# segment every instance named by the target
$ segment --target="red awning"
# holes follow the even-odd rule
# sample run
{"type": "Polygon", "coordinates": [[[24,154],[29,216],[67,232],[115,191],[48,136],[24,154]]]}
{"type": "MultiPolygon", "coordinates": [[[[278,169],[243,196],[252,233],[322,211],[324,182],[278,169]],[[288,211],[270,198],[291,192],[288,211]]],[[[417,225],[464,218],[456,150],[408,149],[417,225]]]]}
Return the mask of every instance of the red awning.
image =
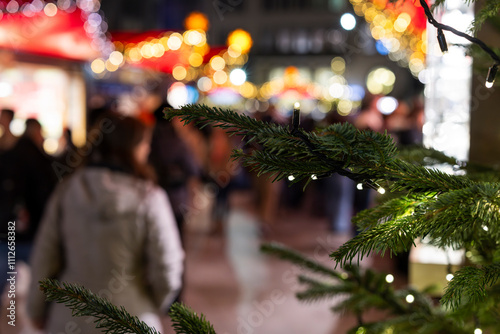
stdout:
{"type": "Polygon", "coordinates": [[[71,13],[65,12],[59,9],[54,16],[47,16],[43,11],[31,14],[34,16],[27,16],[19,12],[11,14],[5,13],[0,20],[0,48],[39,55],[82,61],[88,61],[96,58],[100,56],[100,52],[92,46],[93,39],[86,32],[84,28],[84,19],[82,19],[82,11],[77,8],[71,13]]]}
{"type": "MultiPolygon", "coordinates": [[[[135,62],[129,62],[128,64],[133,66],[150,69],[157,71],[168,73],[172,73],[173,68],[177,66],[189,67],[189,57],[192,51],[188,48],[182,47],[177,50],[166,50],[161,57],[140,58],[142,60],[135,62]]],[[[141,32],[111,32],[112,40],[114,43],[119,42],[124,46],[132,44],[136,45],[140,43],[158,39],[171,32],[152,30],[151,31],[141,32]]],[[[205,63],[209,61],[211,57],[228,48],[224,46],[222,47],[211,47],[203,57],[203,62],[205,63]]]]}

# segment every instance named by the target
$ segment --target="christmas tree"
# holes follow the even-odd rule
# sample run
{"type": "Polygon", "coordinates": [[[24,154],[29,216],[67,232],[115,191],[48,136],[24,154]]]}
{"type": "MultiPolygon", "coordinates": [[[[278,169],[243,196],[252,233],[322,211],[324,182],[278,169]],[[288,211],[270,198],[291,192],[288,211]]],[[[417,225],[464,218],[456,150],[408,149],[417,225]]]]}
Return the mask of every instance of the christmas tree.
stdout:
{"type": "MultiPolygon", "coordinates": [[[[497,171],[484,167],[457,161],[431,149],[419,148],[411,150],[398,151],[390,135],[360,130],[349,124],[335,124],[315,132],[306,132],[299,126],[299,110],[295,111],[292,125],[284,126],[262,122],[233,111],[199,105],[187,105],[178,110],[174,109],[167,110],[166,118],[178,117],[186,123],[194,122],[202,126],[210,125],[225,129],[229,134],[242,136],[249,143],[256,142],[263,148],[249,153],[242,150],[234,152],[233,157],[241,160],[247,167],[276,181],[286,178],[293,179],[293,183],[327,177],[335,173],[348,177],[362,185],[392,195],[376,207],[363,211],[353,219],[360,233],[331,254],[332,266],[326,267],[280,245],[275,244],[263,245],[262,250],[302,266],[316,275],[297,277],[306,288],[297,294],[298,299],[311,301],[341,295],[346,297],[334,310],[346,310],[358,315],[358,324],[350,333],[500,333],[500,259],[498,222],[500,218],[500,181],[497,171]],[[386,275],[358,268],[355,261],[373,253],[390,255],[408,251],[418,240],[442,249],[463,249],[468,256],[460,269],[453,273],[440,300],[432,299],[427,290],[395,289],[386,275]],[[387,316],[377,322],[364,323],[363,312],[372,308],[382,310],[387,316]],[[446,173],[432,166],[447,164],[458,173],[446,173]]],[[[155,333],[125,312],[96,297],[84,288],[45,280],[42,286],[51,300],[65,303],[75,311],[75,315],[97,315],[97,325],[113,333],[155,333]]],[[[177,333],[214,333],[213,328],[205,319],[179,304],[175,304],[171,312],[177,333]]],[[[488,17],[496,16],[500,7],[500,1],[487,1],[476,17],[475,28],[479,27],[488,17]]],[[[486,81],[492,84],[500,61],[496,53],[476,38],[467,35],[469,40],[487,53],[494,61],[486,81]]],[[[430,22],[440,30],[454,31],[449,27],[436,22],[425,2],[421,1],[430,22]]],[[[438,31],[441,46],[447,43],[438,31]]]]}
{"type": "MultiPolygon", "coordinates": [[[[385,190],[398,195],[371,209],[361,212],[354,220],[361,232],[331,255],[334,262],[329,268],[309,260],[289,249],[273,244],[263,246],[263,250],[289,260],[324,276],[325,280],[304,276],[298,278],[307,288],[298,294],[299,299],[314,300],[340,295],[348,297],[334,309],[351,311],[358,315],[359,326],[352,329],[352,333],[396,333],[407,332],[430,333],[494,333],[500,330],[498,309],[500,262],[498,219],[500,215],[500,184],[496,173],[487,169],[465,164],[456,165],[456,161],[432,150],[422,148],[403,152],[407,160],[401,159],[392,138],[385,134],[359,130],[350,124],[335,124],[316,132],[305,132],[296,123],[292,128],[259,121],[232,111],[190,104],[180,109],[168,109],[167,118],[180,117],[183,121],[221,127],[231,134],[243,136],[247,141],[260,143],[265,149],[251,152],[235,151],[234,158],[241,159],[245,165],[261,174],[268,173],[275,181],[293,175],[295,182],[314,179],[338,173],[379,191],[385,190]],[[374,252],[395,254],[409,250],[415,241],[424,238],[435,246],[466,250],[470,255],[467,263],[455,273],[439,303],[431,299],[425,292],[410,289],[394,290],[384,274],[378,274],[370,270],[362,271],[352,264],[353,260],[374,252]],[[456,169],[467,171],[469,175],[453,175],[415,163],[423,157],[430,163],[453,162],[456,169]],[[387,312],[387,318],[373,323],[363,323],[362,313],[371,307],[387,312]]],[[[179,333],[199,333],[206,332],[185,328],[196,328],[199,318],[192,316],[187,321],[176,323],[179,333]]],[[[63,290],[58,286],[50,297],[57,300],[63,290]]],[[[186,315],[186,308],[176,305],[174,310],[180,307],[186,315]]],[[[84,294],[77,289],[72,295],[84,294]]],[[[58,300],[66,302],[70,299],[66,297],[58,300]]]]}

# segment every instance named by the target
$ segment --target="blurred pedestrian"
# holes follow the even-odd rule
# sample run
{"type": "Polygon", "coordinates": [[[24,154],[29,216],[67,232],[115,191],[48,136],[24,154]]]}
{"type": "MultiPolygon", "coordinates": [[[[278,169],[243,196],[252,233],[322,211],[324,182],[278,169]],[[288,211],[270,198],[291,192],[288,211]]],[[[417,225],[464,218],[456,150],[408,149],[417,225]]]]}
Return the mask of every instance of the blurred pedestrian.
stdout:
{"type": "Polygon", "coordinates": [[[177,132],[171,121],[167,121],[164,117],[163,109],[171,106],[165,103],[161,105],[155,110],[154,114],[156,121],[151,142],[151,150],[149,156],[149,161],[154,168],[158,179],[158,183],[168,194],[170,201],[182,239],[185,216],[192,207],[192,198],[201,174],[201,167],[197,164],[195,159],[189,148],[177,132]]]}
{"type": "MultiPolygon", "coordinates": [[[[2,234],[0,241],[0,246],[4,241],[4,235],[7,231],[6,226],[9,221],[15,220],[15,216],[14,209],[16,200],[15,187],[15,182],[14,178],[16,168],[12,156],[12,150],[17,142],[18,138],[11,133],[10,129],[10,125],[13,119],[14,114],[13,110],[7,109],[2,109],[0,116],[0,127],[1,131],[0,142],[0,223],[2,227],[0,231],[2,234]]],[[[0,287],[5,283],[2,280],[0,287]]]]}
{"type": "Polygon", "coordinates": [[[7,151],[13,148],[19,138],[13,134],[10,129],[10,125],[13,120],[14,116],[14,111],[11,109],[2,109],[0,113],[0,153],[7,151]]]}
{"type": "Polygon", "coordinates": [[[72,330],[81,333],[101,333],[93,323],[82,317],[72,317],[71,311],[63,304],[46,305],[45,298],[38,288],[38,281],[44,278],[56,278],[65,282],[80,284],[106,298],[115,305],[124,307],[127,311],[161,331],[160,316],[167,311],[181,286],[182,264],[184,256],[174,216],[165,191],[155,184],[152,169],[147,164],[151,135],[150,130],[136,119],[109,113],[101,115],[94,127],[103,137],[93,148],[85,165],[59,184],[49,202],[36,240],[31,262],[33,270],[28,305],[28,313],[36,325],[52,333],[68,332],[68,324],[72,324],[72,330]]]}

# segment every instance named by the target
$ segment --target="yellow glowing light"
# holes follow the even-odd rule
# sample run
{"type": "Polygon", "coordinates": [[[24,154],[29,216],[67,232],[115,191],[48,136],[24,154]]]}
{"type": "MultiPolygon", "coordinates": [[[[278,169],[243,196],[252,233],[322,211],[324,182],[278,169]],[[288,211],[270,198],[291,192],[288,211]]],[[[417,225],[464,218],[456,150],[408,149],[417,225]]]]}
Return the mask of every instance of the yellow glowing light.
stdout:
{"type": "Polygon", "coordinates": [[[52,17],[56,15],[58,10],[57,6],[53,3],[50,3],[46,4],[43,10],[44,10],[45,15],[52,17]]]}
{"type": "Polygon", "coordinates": [[[391,92],[393,88],[396,78],[393,72],[388,69],[384,68],[377,68],[369,73],[366,81],[367,89],[373,94],[387,94],[391,92]]]}
{"type": "Polygon", "coordinates": [[[409,63],[409,67],[412,72],[418,73],[424,69],[424,64],[421,59],[417,58],[412,58],[409,63]]]}
{"type": "Polygon", "coordinates": [[[193,12],[188,15],[184,21],[184,25],[187,30],[194,30],[199,29],[205,31],[207,31],[209,27],[209,21],[207,17],[207,16],[200,12],[193,12]]]}
{"type": "Polygon", "coordinates": [[[106,68],[105,63],[102,59],[95,59],[91,64],[91,69],[94,73],[99,74],[105,71],[106,68]]]}
{"type": "Polygon", "coordinates": [[[368,22],[372,22],[377,15],[378,15],[378,11],[373,7],[369,7],[371,8],[367,8],[364,13],[365,17],[365,18],[367,21],[368,22]]]}
{"type": "Polygon", "coordinates": [[[172,72],[172,76],[177,80],[183,80],[186,78],[187,72],[186,68],[185,68],[182,66],[177,66],[173,68],[172,72]]]}
{"type": "Polygon", "coordinates": [[[181,34],[177,33],[172,33],[174,34],[171,34],[167,42],[167,45],[169,49],[174,50],[178,50],[182,45],[183,39],[181,34]]]}
{"type": "Polygon", "coordinates": [[[331,63],[331,67],[334,73],[335,72],[337,74],[343,74],[345,70],[346,65],[345,64],[345,60],[341,57],[336,57],[332,59],[331,63]]]}
{"type": "Polygon", "coordinates": [[[377,39],[377,40],[382,38],[383,37],[385,32],[383,27],[376,26],[371,29],[371,34],[373,38],[377,39]]]}
{"type": "Polygon", "coordinates": [[[137,62],[141,60],[142,58],[142,56],[138,48],[137,47],[133,47],[128,51],[128,55],[129,59],[133,62],[137,62]]]}
{"type": "Polygon", "coordinates": [[[195,46],[193,48],[193,52],[195,52],[201,54],[203,56],[207,54],[210,50],[210,47],[205,43],[206,44],[195,46]]]}
{"type": "Polygon", "coordinates": [[[184,39],[188,45],[197,45],[203,42],[204,38],[204,37],[199,31],[195,30],[189,30],[184,33],[184,39]]]}
{"type": "Polygon", "coordinates": [[[110,71],[108,72],[113,72],[117,70],[120,67],[110,62],[110,60],[108,59],[105,64],[106,70],[110,71]]]}
{"type": "Polygon", "coordinates": [[[43,147],[46,153],[50,154],[54,154],[56,153],[59,146],[59,145],[58,141],[54,138],[46,138],[43,143],[43,147]]]}
{"type": "Polygon", "coordinates": [[[391,274],[387,274],[389,275],[386,275],[385,279],[387,283],[393,283],[394,281],[394,276],[391,274]]]}
{"type": "Polygon", "coordinates": [[[383,27],[385,26],[386,22],[387,21],[385,16],[381,14],[377,14],[373,19],[373,23],[376,25],[383,27]]]}
{"type": "Polygon", "coordinates": [[[162,44],[165,50],[165,51],[169,50],[168,43],[169,38],[167,36],[163,36],[165,37],[160,38],[159,42],[162,44]]]}
{"type": "Polygon", "coordinates": [[[250,34],[244,30],[240,29],[237,29],[232,32],[229,35],[227,39],[227,45],[237,45],[241,48],[241,53],[248,53],[253,43],[252,39],[250,34]]]}
{"type": "Polygon", "coordinates": [[[114,65],[118,66],[122,63],[124,58],[122,53],[118,51],[112,51],[109,57],[109,61],[114,65]]]}
{"type": "Polygon", "coordinates": [[[353,105],[351,101],[347,100],[342,100],[338,103],[337,108],[337,110],[339,114],[344,116],[348,115],[352,112],[353,108],[353,105]]]}
{"type": "Polygon", "coordinates": [[[381,84],[373,80],[369,80],[368,78],[367,83],[367,88],[370,93],[375,94],[380,94],[384,90],[384,86],[381,84]]]}
{"type": "Polygon", "coordinates": [[[394,23],[394,29],[399,32],[401,32],[401,33],[405,31],[411,22],[411,18],[409,14],[407,13],[401,13],[398,17],[394,23]]]}
{"type": "Polygon", "coordinates": [[[160,43],[156,43],[152,45],[151,50],[153,56],[158,58],[163,56],[165,52],[165,50],[164,46],[160,43]]]}
{"type": "Polygon", "coordinates": [[[141,56],[145,58],[151,58],[153,55],[152,51],[152,47],[151,44],[147,43],[144,43],[141,48],[140,50],[141,56]]]}
{"type": "Polygon", "coordinates": [[[249,99],[250,98],[254,98],[257,94],[257,90],[255,86],[251,83],[247,81],[242,85],[240,87],[239,91],[241,95],[245,98],[249,99]]]}
{"type": "Polygon", "coordinates": [[[219,71],[225,68],[225,62],[223,58],[219,56],[215,56],[210,60],[210,64],[212,68],[216,71],[219,71]]]}
{"type": "Polygon", "coordinates": [[[214,82],[220,85],[222,85],[227,82],[228,77],[226,73],[227,72],[221,71],[219,70],[214,73],[213,78],[214,82]]]}
{"type": "Polygon", "coordinates": [[[197,53],[193,53],[189,56],[188,60],[189,64],[194,67],[198,67],[203,64],[203,57],[201,54],[197,53]]]}
{"type": "Polygon", "coordinates": [[[239,45],[233,44],[231,45],[229,45],[228,50],[229,51],[227,51],[230,57],[236,58],[240,56],[242,52],[241,53],[241,48],[239,45]]]}
{"type": "Polygon", "coordinates": [[[409,294],[408,294],[405,299],[406,299],[407,303],[413,303],[415,299],[413,295],[409,294]]]}

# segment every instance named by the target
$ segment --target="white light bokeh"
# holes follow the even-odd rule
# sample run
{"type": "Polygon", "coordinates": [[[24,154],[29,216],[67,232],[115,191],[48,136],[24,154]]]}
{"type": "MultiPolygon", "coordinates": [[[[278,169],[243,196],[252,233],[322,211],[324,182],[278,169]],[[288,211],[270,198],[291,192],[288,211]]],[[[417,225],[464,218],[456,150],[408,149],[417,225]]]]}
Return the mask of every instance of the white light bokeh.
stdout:
{"type": "Polygon", "coordinates": [[[346,13],[341,16],[340,22],[343,29],[349,31],[355,28],[356,24],[356,19],[353,15],[349,13],[346,13]]]}
{"type": "Polygon", "coordinates": [[[389,115],[393,113],[396,109],[398,106],[398,102],[396,98],[389,96],[384,96],[379,99],[376,104],[377,108],[381,113],[385,115],[389,115]]]}
{"type": "Polygon", "coordinates": [[[247,77],[245,71],[239,68],[232,70],[229,77],[230,81],[233,85],[239,86],[243,84],[246,80],[247,77]]]}

